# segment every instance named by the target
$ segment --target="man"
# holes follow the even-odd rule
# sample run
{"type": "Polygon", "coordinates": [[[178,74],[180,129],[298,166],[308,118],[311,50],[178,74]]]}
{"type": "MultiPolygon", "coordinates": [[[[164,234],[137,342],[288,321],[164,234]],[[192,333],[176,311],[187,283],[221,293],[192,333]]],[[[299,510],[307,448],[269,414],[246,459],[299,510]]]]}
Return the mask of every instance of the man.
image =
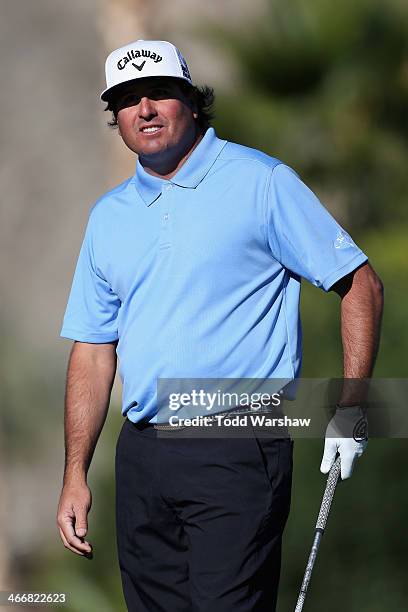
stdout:
{"type": "MultiPolygon", "coordinates": [[[[382,285],[362,252],[290,168],[264,153],[219,139],[210,125],[211,90],[194,88],[185,60],[174,46],[164,41],[136,41],[111,53],[106,62],[107,89],[102,93],[125,144],[138,156],[135,175],[102,197],[92,209],[79,257],[61,335],[75,341],[68,365],[65,418],[66,462],[58,516],[60,535],[66,547],[80,555],[90,555],[92,547],[85,539],[91,496],[86,477],[97,440],[105,420],[118,357],[123,385],[123,414],[126,418],[118,440],[116,462],[118,554],[125,597],[129,611],[220,612],[274,611],[279,579],[282,534],[289,510],[292,468],[292,441],[287,438],[264,439],[254,433],[246,437],[203,439],[162,435],[157,420],[157,380],[178,378],[275,379],[292,380],[299,376],[301,359],[299,310],[300,276],[327,291],[334,289],[340,296],[345,378],[363,379],[371,375],[378,343],[382,303],[382,285]]],[[[322,471],[328,472],[338,450],[342,457],[342,478],[350,476],[355,458],[364,451],[364,439],[327,437],[322,471]]],[[[346,387],[340,400],[343,412],[358,420],[361,391],[346,387]]]]}

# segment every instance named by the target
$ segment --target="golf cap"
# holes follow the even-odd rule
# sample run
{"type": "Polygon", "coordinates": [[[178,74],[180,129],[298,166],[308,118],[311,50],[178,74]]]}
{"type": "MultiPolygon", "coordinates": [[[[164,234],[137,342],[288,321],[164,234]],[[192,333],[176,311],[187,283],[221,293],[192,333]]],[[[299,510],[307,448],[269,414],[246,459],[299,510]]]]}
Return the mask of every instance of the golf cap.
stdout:
{"type": "Polygon", "coordinates": [[[192,85],[190,73],[186,62],[179,50],[173,44],[166,41],[137,40],[115,50],[108,55],[105,66],[107,88],[100,95],[102,100],[108,101],[114,89],[119,85],[137,79],[149,77],[172,77],[182,79],[192,85]]]}

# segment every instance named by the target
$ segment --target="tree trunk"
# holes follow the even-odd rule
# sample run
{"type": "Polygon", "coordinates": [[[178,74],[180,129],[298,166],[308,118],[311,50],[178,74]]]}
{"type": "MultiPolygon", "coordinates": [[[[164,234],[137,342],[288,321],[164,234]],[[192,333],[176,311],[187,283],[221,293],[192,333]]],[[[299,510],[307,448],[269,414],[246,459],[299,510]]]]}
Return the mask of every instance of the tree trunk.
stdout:
{"type": "MultiPolygon", "coordinates": [[[[100,28],[106,51],[106,55],[116,48],[138,39],[149,38],[148,29],[149,15],[152,9],[151,3],[144,0],[105,0],[100,22],[100,28]]],[[[134,173],[135,169],[135,155],[128,150],[118,134],[108,133],[108,174],[110,184],[115,185],[134,173]]]]}

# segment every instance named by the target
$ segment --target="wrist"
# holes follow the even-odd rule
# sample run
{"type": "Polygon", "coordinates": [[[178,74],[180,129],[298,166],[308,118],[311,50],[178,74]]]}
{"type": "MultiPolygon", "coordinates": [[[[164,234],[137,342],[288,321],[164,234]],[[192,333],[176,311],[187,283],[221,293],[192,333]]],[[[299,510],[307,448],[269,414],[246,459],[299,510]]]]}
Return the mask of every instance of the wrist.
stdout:
{"type": "Polygon", "coordinates": [[[63,486],[66,487],[75,486],[75,487],[83,485],[87,487],[87,474],[84,470],[66,470],[64,474],[63,481],[63,486]]]}

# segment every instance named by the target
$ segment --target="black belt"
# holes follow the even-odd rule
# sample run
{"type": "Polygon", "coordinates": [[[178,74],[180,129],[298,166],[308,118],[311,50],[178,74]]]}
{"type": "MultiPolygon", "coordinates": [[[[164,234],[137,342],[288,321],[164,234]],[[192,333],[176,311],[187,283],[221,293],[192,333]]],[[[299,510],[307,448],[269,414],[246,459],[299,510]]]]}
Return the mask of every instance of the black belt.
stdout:
{"type": "MultiPolygon", "coordinates": [[[[225,416],[234,416],[238,415],[242,416],[249,415],[271,413],[272,411],[265,408],[254,409],[249,406],[241,406],[225,411],[219,412],[213,415],[204,415],[207,423],[213,423],[216,421],[216,417],[225,416]]],[[[159,431],[177,431],[189,427],[186,425],[173,425],[169,423],[151,423],[146,419],[144,419],[135,423],[131,422],[138,430],[142,431],[148,428],[153,428],[159,431]]],[[[199,414],[194,416],[200,416],[199,414]]]]}

